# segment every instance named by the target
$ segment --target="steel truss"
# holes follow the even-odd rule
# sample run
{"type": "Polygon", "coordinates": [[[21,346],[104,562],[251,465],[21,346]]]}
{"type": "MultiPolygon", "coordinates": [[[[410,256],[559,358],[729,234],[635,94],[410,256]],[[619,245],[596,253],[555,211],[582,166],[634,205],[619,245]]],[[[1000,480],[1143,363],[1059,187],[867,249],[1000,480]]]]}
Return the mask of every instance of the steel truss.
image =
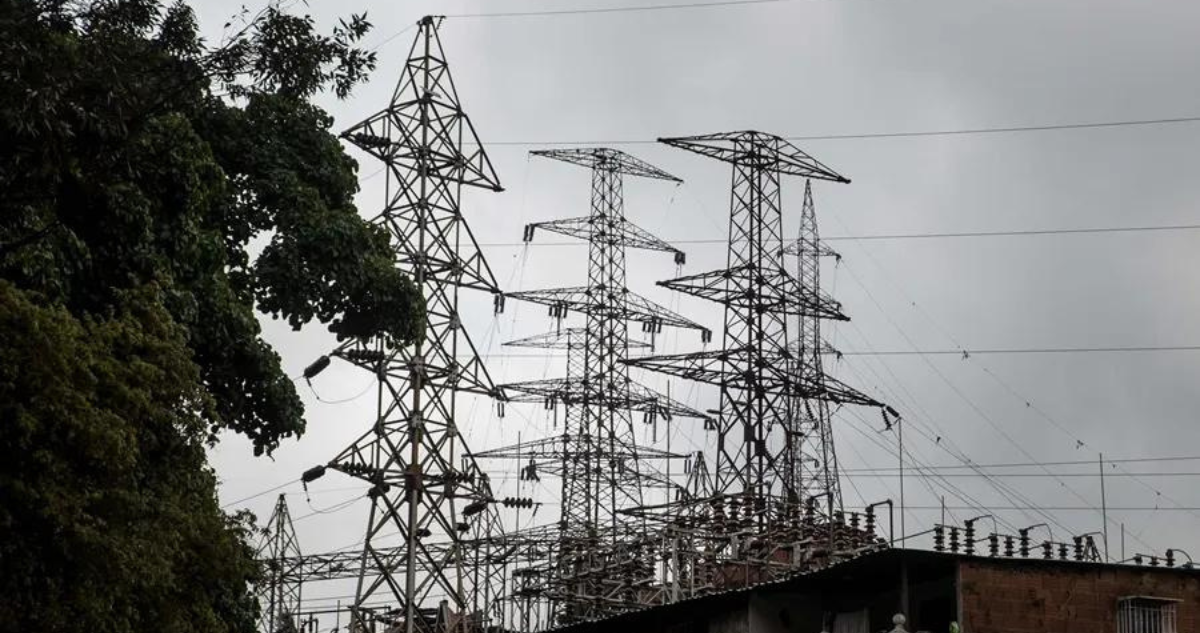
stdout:
{"type": "MultiPolygon", "coordinates": [[[[790,480],[788,488],[796,490],[799,498],[825,500],[827,514],[843,508],[837,457],[832,433],[830,403],[825,398],[800,397],[790,399],[789,419],[792,425],[785,452],[786,475],[790,480]]],[[[820,241],[812,192],[811,180],[806,180],[800,222],[798,239],[784,249],[784,254],[796,256],[796,276],[802,286],[816,289],[820,288],[820,261],[822,257],[832,257],[841,260],[839,255],[820,241]]],[[[794,372],[804,384],[827,385],[832,381],[824,372],[823,355],[836,352],[821,337],[821,318],[798,314],[791,352],[795,355],[794,372]]]]}
{"type": "Polygon", "coordinates": [[[259,628],[264,633],[274,633],[300,630],[301,592],[304,576],[297,564],[301,556],[298,541],[284,494],[280,494],[267,524],[263,529],[263,538],[254,557],[261,563],[264,571],[263,577],[256,589],[260,607],[259,628]]]}
{"type": "MultiPolygon", "coordinates": [[[[326,466],[369,482],[371,506],[359,568],[353,626],[372,631],[377,624],[410,632],[478,631],[495,618],[496,594],[502,587],[497,575],[463,544],[499,532],[499,523],[489,480],[470,456],[457,426],[457,394],[461,392],[502,398],[460,322],[458,303],[460,287],[493,293],[498,310],[503,305],[499,287],[460,210],[460,194],[464,186],[501,192],[500,182],[461,104],[438,35],[439,18],[425,17],[418,22],[418,32],[389,106],[343,133],[343,138],[384,163],[387,172],[386,207],[372,221],[390,232],[398,267],[408,274],[424,296],[426,325],[423,337],[410,347],[400,348],[385,338],[342,345],[334,354],[378,376],[377,417],[370,429],[326,466]],[[395,602],[397,608],[383,615],[368,608],[368,603],[395,602]],[[381,545],[385,537],[397,534],[404,544],[398,549],[381,545]]],[[[324,473],[324,466],[305,473],[308,482],[324,473]]]]}
{"type": "Polygon", "coordinates": [[[855,514],[847,524],[842,508],[829,422],[830,407],[847,404],[880,407],[880,402],[824,374],[820,355],[836,352],[820,340],[819,320],[847,320],[838,303],[820,290],[817,258],[828,253],[818,238],[810,187],[806,191],[800,241],[793,249],[800,257],[796,276],[785,269],[780,177],[787,175],[845,183],[849,181],[780,137],[758,132],[737,132],[659,140],[670,145],[733,164],[728,260],[726,268],[661,282],[662,286],[721,303],[725,310],[723,347],[719,350],[631,359],[628,365],[716,385],[722,393],[719,414],[713,426],[717,436],[711,498],[638,512],[664,526],[663,536],[671,542],[671,587],[681,595],[729,587],[828,562],[878,544],[871,531],[864,530],[855,514]]]}
{"type": "Polygon", "coordinates": [[[527,225],[524,238],[530,242],[538,229],[587,240],[589,246],[588,285],[579,287],[509,293],[508,297],[546,305],[558,325],[555,332],[508,343],[520,346],[567,350],[567,377],[504,385],[513,402],[542,402],[548,409],[563,404],[565,417],[562,435],[476,454],[480,457],[529,460],[522,468],[522,478],[539,477],[542,473],[561,477],[562,507],[555,537],[548,545],[550,557],[514,572],[525,626],[564,625],[642,605],[641,587],[653,583],[654,570],[641,553],[639,520],[622,513],[644,505],[643,488],[675,486],[657,466],[668,460],[688,457],[637,445],[631,414],[641,412],[647,422],[681,416],[701,418],[705,415],[632,381],[625,364],[631,348],[651,346],[664,325],[701,330],[704,341],[708,339],[707,329],[629,291],[626,285],[626,248],[638,248],[674,253],[676,264],[685,261],[682,252],[631,223],[624,215],[623,180],[626,175],[680,183],[678,178],[623,152],[605,148],[533,151],[534,155],[587,167],[591,170],[591,203],[589,216],[527,225]],[[587,327],[562,329],[561,322],[570,311],[584,314],[587,327]],[[649,342],[630,340],[628,322],[640,322],[649,342]],[[530,615],[533,611],[542,614],[542,622],[530,615]]]}

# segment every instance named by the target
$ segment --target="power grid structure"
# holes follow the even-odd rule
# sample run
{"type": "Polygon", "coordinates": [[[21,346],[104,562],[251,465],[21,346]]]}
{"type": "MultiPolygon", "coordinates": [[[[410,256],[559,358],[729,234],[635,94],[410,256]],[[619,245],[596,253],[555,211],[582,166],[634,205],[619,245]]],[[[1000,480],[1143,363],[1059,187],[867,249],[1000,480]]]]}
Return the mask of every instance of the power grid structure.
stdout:
{"type": "Polygon", "coordinates": [[[638,445],[633,415],[640,412],[645,423],[681,416],[701,418],[705,415],[631,380],[626,364],[631,349],[652,348],[656,335],[666,326],[699,330],[703,341],[710,339],[709,330],[629,290],[626,283],[626,248],[673,253],[676,264],[684,264],[684,253],[627,220],[624,210],[624,177],[629,176],[679,183],[679,178],[626,153],[604,147],[537,151],[533,155],[589,168],[592,177],[589,215],[526,225],[523,240],[531,241],[539,229],[588,241],[588,285],[553,289],[511,292],[508,297],[547,306],[556,328],[553,332],[506,343],[515,346],[566,350],[567,376],[503,385],[512,402],[539,402],[549,409],[563,406],[562,434],[475,454],[479,458],[519,460],[523,479],[537,479],[544,473],[561,479],[561,511],[554,535],[543,530],[505,536],[508,544],[517,539],[536,555],[518,557],[524,565],[513,573],[520,586],[520,599],[516,604],[522,626],[537,628],[569,624],[639,606],[637,586],[652,582],[654,569],[630,543],[644,536],[641,518],[624,513],[645,505],[644,490],[651,487],[678,488],[661,469],[667,460],[684,460],[689,456],[638,445]],[[562,328],[562,322],[572,311],[586,316],[586,328],[562,328]],[[641,323],[645,341],[629,337],[629,322],[641,323]]]}
{"type": "MultiPolygon", "coordinates": [[[[787,438],[785,457],[786,477],[793,483],[798,499],[827,500],[827,511],[843,509],[837,456],[832,433],[830,403],[827,399],[793,395],[789,401],[788,417],[793,425],[787,438]]],[[[812,190],[812,181],[806,179],[797,240],[784,248],[783,255],[794,255],[796,260],[796,279],[803,288],[820,290],[820,263],[822,258],[840,259],[840,255],[820,241],[812,190]]],[[[789,351],[795,356],[795,373],[804,384],[823,385],[827,383],[823,360],[824,355],[838,355],[837,351],[821,337],[821,316],[810,315],[798,310],[795,319],[796,326],[789,351]]]]}
{"type": "Polygon", "coordinates": [[[281,631],[299,631],[301,626],[302,587],[304,575],[298,567],[302,556],[285,495],[280,493],[267,523],[263,530],[263,537],[254,557],[262,563],[263,577],[255,588],[260,605],[259,630],[263,633],[277,633],[281,631]]]}
{"type": "Polygon", "coordinates": [[[677,597],[751,583],[831,561],[881,544],[874,536],[874,512],[862,523],[855,513],[847,523],[839,490],[829,422],[829,406],[854,405],[883,408],[882,403],[823,373],[819,319],[847,320],[838,302],[821,292],[816,259],[821,252],[809,186],[805,201],[808,218],[802,222],[799,277],[787,272],[783,253],[781,177],[791,176],[845,183],[849,181],[779,136],[750,131],[661,139],[665,144],[729,163],[733,168],[727,268],[660,282],[661,286],[717,302],[724,307],[724,340],[718,350],[631,359],[626,364],[719,387],[720,407],[716,416],[715,466],[711,498],[646,511],[643,516],[659,518],[670,546],[668,580],[673,595],[677,597]],[[789,320],[798,319],[799,336],[789,337],[789,320]]]}
{"type": "MultiPolygon", "coordinates": [[[[400,79],[387,107],[345,131],[341,137],[385,164],[385,208],[371,220],[389,233],[396,255],[396,265],[412,279],[424,297],[425,332],[411,347],[401,347],[383,337],[368,342],[348,341],[333,354],[377,376],[377,416],[367,432],[327,464],[304,473],[306,484],[332,468],[367,482],[371,507],[363,541],[352,621],[353,630],[402,630],[406,633],[434,633],[479,630],[493,617],[500,582],[472,542],[499,533],[500,525],[488,476],[474,462],[458,428],[458,393],[504,399],[483,364],[459,317],[460,288],[492,293],[497,311],[503,308],[503,295],[463,216],[460,201],[464,186],[501,192],[501,184],[460,101],[438,34],[441,18],[423,17],[400,79]],[[389,545],[388,538],[399,538],[400,546],[389,545]]],[[[313,375],[330,362],[325,357],[305,374],[313,375]]]]}

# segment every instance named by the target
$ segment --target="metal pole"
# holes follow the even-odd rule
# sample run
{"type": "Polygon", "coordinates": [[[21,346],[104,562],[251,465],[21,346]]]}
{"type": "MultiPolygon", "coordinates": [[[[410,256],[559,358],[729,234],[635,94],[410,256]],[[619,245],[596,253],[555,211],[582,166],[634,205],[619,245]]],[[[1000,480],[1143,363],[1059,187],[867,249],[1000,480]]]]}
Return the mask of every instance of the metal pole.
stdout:
{"type": "Polygon", "coordinates": [[[1104,475],[1104,467],[1103,454],[1100,452],[1099,457],[1100,477],[1102,504],[1103,535],[1105,552],[1105,561],[1110,562],[1109,550],[1108,527],[1106,503],[1106,495],[1104,475]]]}
{"type": "Polygon", "coordinates": [[[906,511],[904,481],[904,458],[903,435],[903,419],[896,420],[897,426],[899,450],[899,481],[900,503],[901,542],[904,547],[907,534],[905,517],[906,511]]]}

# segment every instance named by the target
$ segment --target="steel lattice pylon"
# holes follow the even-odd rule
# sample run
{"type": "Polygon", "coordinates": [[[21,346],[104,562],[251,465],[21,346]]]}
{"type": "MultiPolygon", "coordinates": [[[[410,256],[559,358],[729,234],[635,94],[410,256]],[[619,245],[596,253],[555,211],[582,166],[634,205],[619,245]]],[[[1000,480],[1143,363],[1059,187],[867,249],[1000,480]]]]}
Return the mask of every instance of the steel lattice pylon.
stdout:
{"type": "Polygon", "coordinates": [[[631,247],[675,253],[676,263],[683,263],[683,253],[628,221],[624,215],[623,180],[625,175],[677,182],[677,178],[628,154],[605,148],[534,151],[539,156],[591,168],[591,208],[589,216],[527,225],[524,238],[529,242],[538,228],[589,241],[588,282],[587,286],[509,293],[512,298],[543,304],[560,324],[557,331],[508,344],[567,350],[568,373],[565,378],[517,383],[503,386],[513,401],[538,401],[553,407],[560,403],[565,407],[563,435],[478,454],[482,457],[530,459],[530,468],[562,477],[562,501],[555,567],[544,574],[544,595],[552,596],[555,624],[566,624],[639,604],[617,572],[604,579],[595,573],[601,567],[649,578],[653,568],[640,569],[633,551],[621,551],[640,520],[623,515],[623,511],[642,506],[644,485],[672,486],[652,462],[685,457],[643,447],[635,441],[632,414],[639,410],[649,419],[679,415],[700,417],[704,415],[632,381],[625,364],[631,347],[647,347],[651,344],[629,339],[629,321],[640,322],[651,340],[664,325],[700,329],[707,340],[707,329],[629,291],[626,285],[626,248],[631,247]],[[586,315],[586,328],[561,329],[561,321],[571,310],[586,315]]]}
{"type": "Polygon", "coordinates": [[[804,472],[800,465],[815,457],[825,464],[825,449],[813,445],[828,443],[829,437],[799,439],[804,427],[792,415],[810,402],[880,406],[873,399],[823,374],[800,368],[806,361],[789,347],[788,318],[847,320],[836,301],[822,294],[814,279],[797,278],[786,271],[783,259],[781,176],[790,175],[840,182],[849,181],[779,137],[758,132],[735,132],[683,138],[659,139],[664,143],[733,164],[728,263],[726,269],[660,282],[663,286],[722,303],[725,307],[723,348],[715,351],[634,359],[630,365],[719,385],[721,393],[714,478],[715,492],[743,496],[756,524],[763,525],[769,515],[761,508],[776,499],[786,504],[819,504],[824,513],[834,511],[823,487],[798,480],[804,472]]]}
{"type": "MultiPolygon", "coordinates": [[[[821,398],[807,398],[798,396],[791,399],[789,415],[792,425],[786,441],[787,476],[791,479],[786,488],[796,490],[802,499],[827,499],[831,514],[843,509],[837,457],[832,432],[829,402],[821,398]]],[[[783,250],[785,255],[795,255],[797,278],[804,288],[820,289],[820,260],[824,257],[841,258],[838,254],[820,241],[810,181],[806,180],[798,239],[783,250]]],[[[798,314],[791,351],[795,355],[796,371],[803,383],[822,384],[826,381],[823,360],[824,354],[839,354],[822,339],[820,317],[798,314]]]]}
{"type": "MultiPolygon", "coordinates": [[[[465,631],[483,627],[498,588],[491,570],[467,542],[498,533],[499,524],[489,480],[470,457],[456,424],[458,392],[501,398],[461,323],[458,310],[458,290],[468,288],[494,293],[497,308],[503,307],[499,287],[462,215],[459,198],[463,185],[501,191],[500,183],[460,103],[437,32],[440,19],[424,17],[389,106],[343,133],[343,138],[383,162],[387,170],[386,208],[372,220],[391,234],[398,266],[412,278],[425,298],[425,335],[411,347],[399,348],[382,339],[343,345],[334,354],[378,376],[377,417],[371,429],[327,465],[368,482],[372,504],[365,536],[354,613],[355,627],[372,628],[378,623],[408,631],[465,631]],[[393,600],[399,607],[383,614],[363,605],[393,600]],[[397,533],[404,544],[400,547],[383,546],[382,539],[397,533]]],[[[320,475],[322,467],[305,474],[306,482],[320,475]]]]}
{"type": "Polygon", "coordinates": [[[258,548],[255,557],[263,566],[264,576],[257,588],[257,593],[260,606],[260,630],[264,633],[275,633],[300,630],[301,593],[303,576],[297,572],[301,553],[284,493],[280,494],[265,528],[263,539],[258,548]]]}

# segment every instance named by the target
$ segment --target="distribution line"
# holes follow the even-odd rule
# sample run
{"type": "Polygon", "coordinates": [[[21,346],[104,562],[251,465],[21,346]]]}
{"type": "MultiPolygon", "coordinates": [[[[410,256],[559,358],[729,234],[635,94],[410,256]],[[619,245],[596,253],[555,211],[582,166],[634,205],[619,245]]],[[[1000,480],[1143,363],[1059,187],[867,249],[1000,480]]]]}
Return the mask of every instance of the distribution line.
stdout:
{"type": "MultiPolygon", "coordinates": [[[[933,489],[930,480],[934,482],[952,497],[969,504],[967,508],[973,511],[985,511],[987,506],[961,488],[952,484],[934,473],[929,475],[920,474],[917,478],[929,491],[935,498],[939,496],[933,489]]],[[[847,426],[864,436],[867,440],[875,444],[894,457],[899,456],[897,451],[877,437],[877,433],[869,433],[853,425],[847,426]]],[[[909,462],[917,472],[921,472],[922,464],[906,446],[904,453],[909,457],[909,462]]],[[[858,412],[852,409],[845,409],[855,418],[870,429],[870,426],[858,412]]],[[[1014,503],[1014,499],[1008,498],[1004,490],[997,487],[997,491],[1010,503],[1014,503]]],[[[1010,527],[1016,527],[1006,521],[1005,517],[997,517],[998,522],[1003,523],[1010,527]]],[[[899,510],[906,514],[912,508],[907,503],[899,510]]],[[[1015,499],[1019,503],[1028,503],[1023,499],[1015,499]]],[[[849,476],[842,475],[848,479],[853,479],[849,476]]]]}
{"type": "MultiPolygon", "coordinates": [[[[885,371],[891,376],[893,384],[907,397],[907,405],[899,393],[893,391],[891,396],[884,399],[905,408],[909,408],[918,415],[909,414],[902,423],[909,423],[920,436],[930,440],[933,444],[961,462],[967,467],[972,467],[972,461],[960,450],[952,446],[948,436],[945,444],[933,440],[921,427],[920,418],[926,418],[933,424],[933,418],[917,401],[915,397],[886,364],[880,363],[885,371]]],[[[1032,503],[1010,487],[992,477],[983,477],[1008,503],[1032,503]]],[[[952,496],[977,505],[985,512],[982,505],[975,498],[964,498],[966,492],[950,483],[947,479],[938,477],[937,484],[952,496]]],[[[874,388],[882,393],[892,390],[892,386],[886,386],[888,381],[867,362],[861,366],[875,376],[877,382],[874,388]]],[[[910,457],[909,462],[923,466],[923,460],[919,460],[913,453],[911,444],[903,452],[910,457]]],[[[932,471],[924,472],[918,468],[920,482],[926,477],[936,477],[937,473],[932,471]]],[[[842,365],[858,377],[859,375],[853,364],[842,365]]],[[[856,411],[849,409],[850,414],[861,420],[861,415],[856,411]]],[[[899,455],[898,451],[889,451],[894,457],[899,455]]],[[[938,429],[938,434],[945,435],[944,430],[938,429]]],[[[956,520],[951,511],[951,519],[956,520]]],[[[1000,522],[1005,522],[1004,518],[999,518],[1000,522]]],[[[1047,517],[1048,522],[1055,521],[1047,517]]]]}
{"type": "MultiPolygon", "coordinates": [[[[972,468],[1009,468],[1039,466],[1063,466],[1067,465],[1096,466],[1096,460],[1067,460],[1063,461],[1017,462],[963,465],[947,465],[929,466],[930,469],[941,470],[972,468]]],[[[1106,463],[1134,463],[1184,461],[1193,461],[1200,460],[1200,456],[1167,456],[1163,457],[1151,457],[1112,459],[1105,459],[1106,463]]],[[[858,469],[852,472],[868,472],[875,471],[884,472],[895,470],[894,468],[872,468],[868,469],[858,469]]]]}
{"type": "MultiPolygon", "coordinates": [[[[1086,442],[1077,437],[1046,412],[1039,407],[1034,405],[1032,401],[1016,391],[1013,387],[993,372],[985,365],[977,361],[979,368],[1019,401],[1023,402],[1027,408],[1033,409],[1037,414],[1048,422],[1057,430],[1076,442],[1078,447],[1088,446],[1086,442]]],[[[869,250],[864,249],[867,256],[878,269],[891,281],[893,286],[907,299],[911,307],[918,312],[946,337],[953,345],[961,345],[952,335],[903,289],[901,285],[891,278],[887,271],[869,250]]],[[[1183,505],[1138,477],[1134,477],[1142,486],[1154,493],[1157,497],[1166,499],[1177,506],[1183,505]]],[[[969,354],[963,353],[963,360],[971,358],[969,354]]],[[[1200,514],[1192,512],[1193,517],[1200,518],[1200,514]]],[[[1134,539],[1144,543],[1136,534],[1134,539]]],[[[1180,350],[1170,350],[1175,351],[1183,350],[1186,346],[1180,346],[1180,350]]],[[[1153,351],[1147,349],[1130,351],[1153,351]]],[[[1116,466],[1124,471],[1124,466],[1116,466]]],[[[928,358],[922,357],[928,364],[928,358]]]]}
{"type": "Polygon", "coordinates": [[[238,504],[258,498],[271,493],[300,483],[300,480],[294,479],[254,494],[225,504],[221,506],[221,509],[225,509],[238,504]]]}
{"type": "Polygon", "coordinates": [[[443,17],[454,18],[499,18],[522,17],[542,17],[591,14],[663,11],[668,10],[695,9],[741,6],[790,2],[795,0],[717,0],[709,2],[696,2],[606,7],[583,7],[572,9],[521,11],[489,12],[447,14],[443,17]]]}
{"type": "MultiPolygon", "coordinates": [[[[1166,232],[1200,230],[1200,224],[1174,224],[1170,225],[1155,225],[1036,229],[1027,229],[983,231],[937,232],[852,235],[838,235],[822,238],[822,241],[892,241],[918,239],[945,239],[1077,235],[1090,235],[1115,233],[1166,232]]],[[[536,243],[514,242],[481,242],[480,246],[501,248],[506,247],[510,248],[532,246],[573,247],[586,243],[562,241],[549,241],[536,243]]],[[[696,238],[692,239],[672,239],[668,241],[674,244],[713,245],[723,245],[727,243],[727,238],[696,238]]],[[[376,174],[372,173],[361,179],[366,180],[376,174]]]]}
{"type": "MultiPolygon", "coordinates": [[[[945,375],[926,355],[919,356],[941,380],[985,422],[1008,443],[1019,451],[1027,460],[1036,461],[1023,445],[1018,442],[951,381],[945,375]]],[[[911,347],[916,350],[916,346],[908,335],[882,306],[870,291],[849,266],[846,266],[847,271],[856,282],[866,293],[871,302],[879,310],[911,347]]],[[[1064,489],[1083,502],[1088,502],[1080,493],[1070,486],[1063,479],[1055,477],[1055,481],[1064,489]]],[[[1059,523],[1051,519],[1050,523],[1059,523]]]]}
{"type": "MultiPolygon", "coordinates": [[[[966,358],[978,354],[996,355],[1045,354],[1123,353],[1138,353],[1200,351],[1200,345],[1171,345],[1167,346],[1115,346],[1069,347],[1055,348],[1047,347],[960,349],[855,350],[840,350],[842,356],[955,356],[966,358]]],[[[481,354],[481,358],[526,359],[566,358],[564,354],[554,353],[498,352],[491,354],[481,354]]]]}
{"type": "Polygon", "coordinates": [[[1060,348],[1040,347],[1018,348],[965,349],[904,350],[842,351],[843,356],[889,356],[912,355],[926,356],[935,355],[956,355],[965,359],[977,354],[1040,354],[1109,353],[1134,353],[1180,351],[1200,351],[1200,345],[1174,345],[1170,346],[1122,346],[1092,347],[1066,347],[1060,348]]]}
{"type": "MultiPolygon", "coordinates": [[[[1099,475],[1095,472],[1089,473],[1015,473],[995,472],[963,473],[937,473],[937,477],[972,478],[980,477],[985,478],[995,477],[1000,478],[1042,478],[1065,477],[1097,479],[1099,475]]],[[[1200,476],[1200,472],[1121,472],[1106,474],[1105,478],[1124,477],[1195,477],[1200,476]]],[[[890,471],[840,471],[849,475],[857,477],[863,474],[896,474],[897,469],[890,471]]],[[[910,452],[906,446],[906,455],[910,452]]]]}
{"type": "MultiPolygon", "coordinates": [[[[823,141],[970,136],[1055,131],[1080,130],[1187,124],[1200,122],[1200,116],[1175,117],[1035,125],[986,127],[955,129],[862,133],[807,135],[798,135],[783,137],[791,141],[823,141]]],[[[492,141],[487,145],[538,146],[565,145],[621,145],[652,144],[658,141],[650,139],[635,139],[611,140],[552,140],[530,141],[522,140],[492,141]]]]}
{"type": "MultiPolygon", "coordinates": [[[[1033,458],[1024,447],[1015,441],[971,400],[964,395],[937,367],[926,355],[919,356],[943,381],[948,386],[1011,445],[1015,447],[1028,459],[1032,462],[1033,458]]],[[[891,315],[886,312],[860,279],[847,266],[847,271],[865,291],[872,302],[896,329],[911,347],[916,347],[906,333],[900,328],[891,315]]],[[[1052,477],[1056,482],[1080,501],[1087,502],[1083,495],[1070,486],[1060,477],[1052,477]]],[[[890,280],[890,276],[874,256],[867,249],[866,254],[873,264],[881,270],[890,280]]],[[[1152,547],[1141,539],[1139,535],[1133,534],[1133,539],[1147,547],[1152,547]]],[[[958,344],[955,339],[943,330],[943,334],[947,336],[953,344],[958,344]]],[[[1106,532],[1108,523],[1119,523],[1114,519],[1104,520],[1106,532]]],[[[900,290],[904,295],[908,295],[893,280],[893,286],[900,290]]],[[[916,308],[916,302],[909,297],[910,303],[916,308]]],[[[1041,466],[1043,472],[1050,473],[1048,468],[1041,466]]],[[[1145,486],[1150,487],[1140,479],[1134,478],[1145,486]]],[[[969,358],[969,354],[963,353],[963,359],[969,358]]],[[[932,317],[927,314],[925,316],[932,321],[932,317]]],[[[1108,545],[1107,540],[1105,544],[1107,554],[1108,545]]],[[[1161,491],[1157,495],[1162,496],[1161,491]]]]}
{"type": "MultiPolygon", "coordinates": [[[[1102,509],[1098,506],[1027,506],[1012,505],[1008,506],[989,506],[988,510],[1007,511],[1032,510],[1056,512],[1065,511],[1076,511],[1097,513],[1102,509]]],[[[1192,512],[1200,509],[1200,507],[1161,507],[1139,506],[1109,506],[1107,510],[1124,512],[1145,511],[1149,512],[1174,511],[1192,512]]],[[[908,505],[907,510],[940,510],[944,508],[940,505],[932,506],[916,506],[908,505]]],[[[945,506],[945,510],[975,510],[973,506],[945,506]]]]}

